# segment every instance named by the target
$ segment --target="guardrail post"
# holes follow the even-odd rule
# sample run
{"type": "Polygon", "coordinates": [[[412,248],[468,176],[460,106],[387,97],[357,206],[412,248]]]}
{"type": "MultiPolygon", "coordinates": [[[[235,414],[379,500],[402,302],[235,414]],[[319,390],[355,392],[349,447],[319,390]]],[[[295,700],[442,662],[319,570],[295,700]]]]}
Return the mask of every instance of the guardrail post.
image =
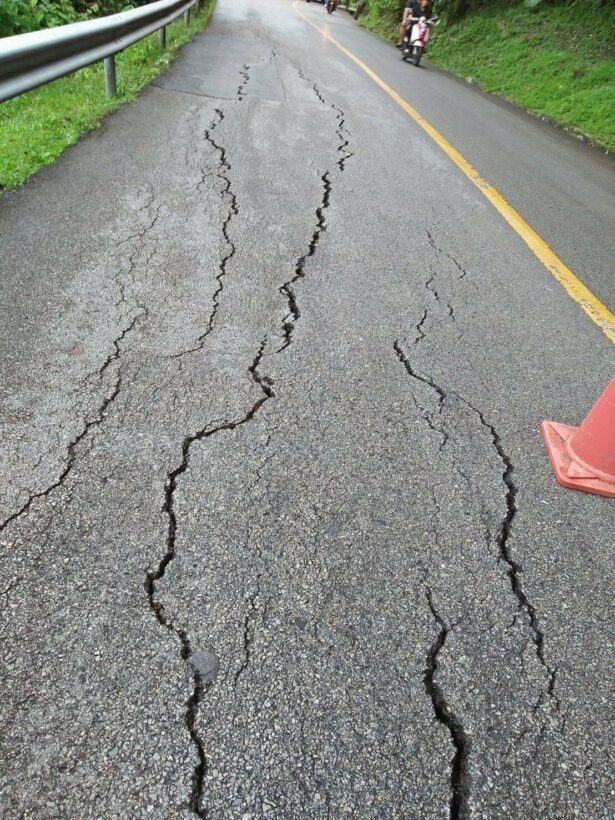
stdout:
{"type": "MultiPolygon", "coordinates": [[[[204,0],[163,0],[165,2],[149,3],[141,8],[124,12],[120,21],[113,15],[80,23],[77,33],[72,25],[37,31],[24,35],[16,35],[8,49],[0,45],[0,103],[75,71],[77,67],[103,63],[105,90],[109,98],[118,95],[115,56],[100,57],[112,51],[118,53],[155,31],[159,31],[159,42],[163,48],[166,44],[166,32],[159,30],[183,16],[187,29],[195,19],[196,13],[204,11],[204,0]]],[[[19,0],[22,5],[27,2],[34,5],[38,0],[19,0]]],[[[0,0],[0,7],[4,6],[6,0],[0,0]]]]}
{"type": "Polygon", "coordinates": [[[158,43],[160,48],[162,49],[166,48],[166,26],[164,26],[158,30],[158,43]]]}
{"type": "Polygon", "coordinates": [[[115,55],[111,55],[110,57],[104,58],[104,66],[105,88],[106,94],[109,98],[115,96],[117,92],[115,60],[115,55]]]}

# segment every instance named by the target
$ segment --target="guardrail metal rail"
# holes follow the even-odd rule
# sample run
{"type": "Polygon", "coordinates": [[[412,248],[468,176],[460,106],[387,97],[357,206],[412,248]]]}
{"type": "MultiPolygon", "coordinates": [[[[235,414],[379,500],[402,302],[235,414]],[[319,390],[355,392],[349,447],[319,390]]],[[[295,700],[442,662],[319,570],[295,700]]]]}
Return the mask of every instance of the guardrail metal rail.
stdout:
{"type": "Polygon", "coordinates": [[[185,23],[189,24],[191,11],[196,5],[196,12],[200,11],[203,0],[157,0],[144,6],[109,16],[0,39],[0,103],[99,61],[104,61],[105,90],[109,97],[117,93],[115,54],[156,31],[159,31],[159,44],[162,49],[166,46],[166,26],[183,14],[185,23]]]}

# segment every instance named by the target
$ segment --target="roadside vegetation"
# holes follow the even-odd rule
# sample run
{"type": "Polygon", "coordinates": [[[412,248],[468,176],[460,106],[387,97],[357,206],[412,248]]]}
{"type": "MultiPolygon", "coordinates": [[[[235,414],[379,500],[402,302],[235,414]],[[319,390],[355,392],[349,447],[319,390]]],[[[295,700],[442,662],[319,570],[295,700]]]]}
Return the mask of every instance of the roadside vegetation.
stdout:
{"type": "MultiPolygon", "coordinates": [[[[76,142],[82,134],[97,127],[104,116],[116,110],[125,103],[135,99],[141,89],[166,68],[174,58],[178,50],[204,28],[213,8],[214,0],[207,0],[204,13],[191,16],[190,26],[186,27],[181,17],[167,27],[167,47],[163,51],[158,47],[157,34],[151,35],[116,56],[118,95],[112,99],[105,96],[102,64],[95,64],[33,91],[21,95],[0,105],[0,189],[13,187],[25,181],[32,173],[55,160],[66,147],[76,142]]],[[[88,7],[106,8],[108,13],[129,7],[124,3],[106,0],[98,4],[88,3],[88,7]]],[[[33,0],[16,0],[16,5],[22,6],[33,0]]],[[[72,4],[60,2],[57,7],[72,4]]],[[[3,9],[7,0],[0,0],[3,9]]]]}
{"type": "Polygon", "coordinates": [[[145,4],[152,0],[3,0],[0,4],[0,37],[14,35],[115,13],[145,4]]]}
{"type": "MultiPolygon", "coordinates": [[[[443,16],[443,21],[433,32],[428,59],[486,90],[515,102],[536,115],[543,116],[586,138],[608,151],[615,151],[615,2],[606,0],[601,4],[592,0],[577,0],[569,3],[528,0],[498,0],[480,3],[467,0],[436,0],[436,11],[443,16]]],[[[399,0],[370,0],[360,21],[385,39],[395,40],[404,3],[399,0]]]]}

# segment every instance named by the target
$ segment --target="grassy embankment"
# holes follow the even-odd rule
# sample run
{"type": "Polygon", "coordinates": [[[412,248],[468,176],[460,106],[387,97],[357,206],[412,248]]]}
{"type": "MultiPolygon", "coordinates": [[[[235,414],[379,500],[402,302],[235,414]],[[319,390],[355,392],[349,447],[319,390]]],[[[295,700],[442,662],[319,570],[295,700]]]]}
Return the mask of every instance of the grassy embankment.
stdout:
{"type": "Polygon", "coordinates": [[[118,95],[110,100],[105,96],[102,64],[95,64],[0,105],[0,188],[9,188],[19,184],[40,168],[54,161],[66,147],[76,142],[82,134],[97,127],[105,115],[114,111],[127,102],[135,99],[141,89],[166,68],[176,55],[178,49],[204,28],[213,9],[214,0],[207,0],[204,11],[197,15],[192,15],[190,25],[186,27],[181,17],[167,27],[167,48],[163,51],[158,48],[157,34],[151,35],[116,56],[118,95]]]}
{"type": "MultiPolygon", "coordinates": [[[[611,8],[585,7],[585,15],[581,5],[545,5],[532,10],[519,3],[504,3],[475,10],[453,24],[442,21],[431,40],[429,60],[464,78],[470,79],[484,90],[512,100],[533,113],[547,118],[590,140],[605,149],[615,152],[615,14],[611,8]]],[[[384,38],[392,40],[397,35],[399,20],[395,12],[383,12],[378,6],[378,0],[368,0],[369,6],[360,21],[384,38]]]]}

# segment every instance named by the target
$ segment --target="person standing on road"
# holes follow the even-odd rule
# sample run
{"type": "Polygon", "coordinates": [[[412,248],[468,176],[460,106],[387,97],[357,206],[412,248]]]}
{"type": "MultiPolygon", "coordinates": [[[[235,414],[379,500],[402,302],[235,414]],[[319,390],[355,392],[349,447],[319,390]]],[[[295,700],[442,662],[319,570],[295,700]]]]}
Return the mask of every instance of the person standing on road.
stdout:
{"type": "Polygon", "coordinates": [[[402,49],[407,32],[411,25],[411,21],[419,19],[421,17],[425,17],[429,20],[432,16],[432,7],[428,0],[407,0],[403,15],[402,21],[400,27],[399,40],[395,47],[402,49]]]}

